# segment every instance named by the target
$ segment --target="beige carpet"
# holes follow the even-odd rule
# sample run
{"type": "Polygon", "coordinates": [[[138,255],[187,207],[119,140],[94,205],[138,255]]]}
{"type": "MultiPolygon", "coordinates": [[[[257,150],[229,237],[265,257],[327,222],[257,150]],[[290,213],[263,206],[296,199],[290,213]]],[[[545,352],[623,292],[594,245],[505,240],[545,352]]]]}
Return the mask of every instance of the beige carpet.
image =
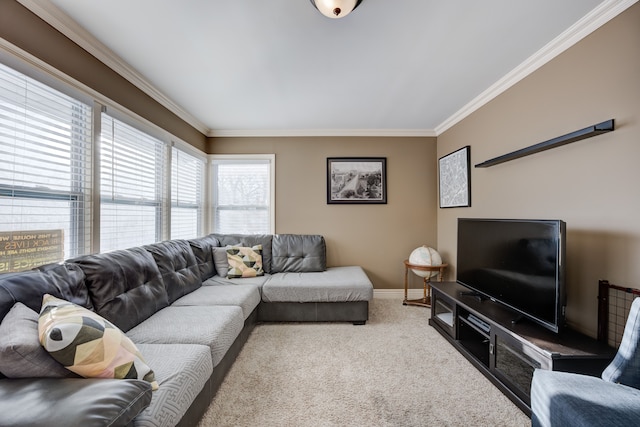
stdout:
{"type": "Polygon", "coordinates": [[[374,299],[370,305],[370,321],[362,327],[344,323],[264,324],[256,327],[198,427],[229,426],[525,426],[531,425],[529,419],[433,329],[428,324],[429,308],[402,305],[399,300],[374,299]]]}

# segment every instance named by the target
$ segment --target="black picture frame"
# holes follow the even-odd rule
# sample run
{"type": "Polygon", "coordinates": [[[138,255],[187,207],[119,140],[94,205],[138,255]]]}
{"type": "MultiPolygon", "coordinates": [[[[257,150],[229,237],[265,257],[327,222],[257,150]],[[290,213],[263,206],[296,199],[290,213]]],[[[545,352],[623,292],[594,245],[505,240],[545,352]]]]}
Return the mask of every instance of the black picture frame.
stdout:
{"type": "Polygon", "coordinates": [[[328,157],[327,162],[327,204],[387,204],[387,194],[386,157],[328,157]]]}
{"type": "Polygon", "coordinates": [[[465,146],[440,158],[438,162],[439,190],[439,204],[440,208],[471,207],[471,188],[470,165],[470,146],[465,146]]]}

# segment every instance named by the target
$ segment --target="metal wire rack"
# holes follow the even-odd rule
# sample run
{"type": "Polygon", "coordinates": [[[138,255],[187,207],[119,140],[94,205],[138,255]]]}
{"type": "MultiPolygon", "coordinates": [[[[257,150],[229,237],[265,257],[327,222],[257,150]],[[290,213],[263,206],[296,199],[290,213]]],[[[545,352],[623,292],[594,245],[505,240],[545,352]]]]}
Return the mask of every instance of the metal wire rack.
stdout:
{"type": "Polygon", "coordinates": [[[640,297],[640,289],[624,287],[612,284],[607,280],[599,280],[598,307],[598,340],[606,343],[612,347],[618,348],[621,341],[631,304],[635,298],[640,297]]]}

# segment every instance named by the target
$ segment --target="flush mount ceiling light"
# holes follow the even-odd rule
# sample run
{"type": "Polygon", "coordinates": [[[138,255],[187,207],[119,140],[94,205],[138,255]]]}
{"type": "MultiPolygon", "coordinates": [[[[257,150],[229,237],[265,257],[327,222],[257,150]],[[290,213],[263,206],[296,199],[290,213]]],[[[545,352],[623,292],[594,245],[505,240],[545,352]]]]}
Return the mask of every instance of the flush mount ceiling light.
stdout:
{"type": "Polygon", "coordinates": [[[310,0],[313,5],[325,16],[331,18],[341,18],[347,15],[351,12],[360,4],[362,0],[310,0]]]}

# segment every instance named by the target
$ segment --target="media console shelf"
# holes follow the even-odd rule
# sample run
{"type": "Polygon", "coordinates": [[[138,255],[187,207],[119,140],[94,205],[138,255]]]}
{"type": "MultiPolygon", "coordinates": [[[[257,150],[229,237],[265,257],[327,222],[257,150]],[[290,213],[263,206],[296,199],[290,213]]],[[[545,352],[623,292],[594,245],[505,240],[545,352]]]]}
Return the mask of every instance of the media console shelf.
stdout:
{"type": "Polygon", "coordinates": [[[598,376],[615,355],[614,349],[585,335],[566,329],[558,335],[528,320],[513,321],[518,318],[518,313],[500,304],[488,299],[482,299],[469,294],[469,289],[454,282],[433,282],[432,287],[432,308],[429,323],[442,335],[495,385],[521,409],[530,417],[530,387],[534,369],[537,368],[578,373],[598,376]]]}

